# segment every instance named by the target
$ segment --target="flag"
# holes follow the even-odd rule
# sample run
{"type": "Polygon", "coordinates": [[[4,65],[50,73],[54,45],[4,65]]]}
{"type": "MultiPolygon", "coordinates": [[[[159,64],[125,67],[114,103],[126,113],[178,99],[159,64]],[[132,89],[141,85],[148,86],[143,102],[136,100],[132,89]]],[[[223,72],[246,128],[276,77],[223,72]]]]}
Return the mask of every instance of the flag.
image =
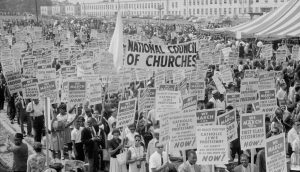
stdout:
{"type": "Polygon", "coordinates": [[[122,20],[121,13],[119,10],[117,17],[115,29],[110,43],[109,52],[113,54],[113,59],[114,65],[117,70],[118,71],[122,64],[123,58],[123,25],[122,20]]]}

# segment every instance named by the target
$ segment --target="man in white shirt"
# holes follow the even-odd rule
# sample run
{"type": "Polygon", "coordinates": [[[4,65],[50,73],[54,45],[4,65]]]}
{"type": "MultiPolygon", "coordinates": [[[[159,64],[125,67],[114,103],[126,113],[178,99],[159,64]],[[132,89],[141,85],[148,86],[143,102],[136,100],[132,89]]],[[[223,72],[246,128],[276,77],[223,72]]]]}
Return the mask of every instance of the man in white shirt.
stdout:
{"type": "Polygon", "coordinates": [[[159,136],[159,129],[155,129],[153,135],[153,139],[149,141],[147,149],[146,161],[149,165],[149,160],[151,155],[156,151],[156,147],[155,146],[156,142],[158,142],[159,136]]]}
{"type": "Polygon", "coordinates": [[[29,112],[32,122],[31,122],[33,127],[34,133],[34,138],[35,142],[41,142],[42,137],[42,133],[44,126],[44,119],[43,108],[41,104],[39,103],[39,99],[33,99],[33,101],[28,104],[26,108],[26,112],[29,112]]]}
{"type": "Polygon", "coordinates": [[[111,132],[112,130],[112,125],[115,121],[116,123],[116,119],[118,111],[117,108],[114,112],[113,110],[111,117],[108,118],[108,123],[110,130],[111,132]]]}
{"type": "Polygon", "coordinates": [[[80,127],[81,123],[83,122],[83,118],[78,118],[75,122],[75,127],[71,132],[71,139],[73,144],[74,150],[73,148],[76,160],[79,160],[84,161],[84,154],[83,145],[81,141],[81,133],[83,129],[83,127],[80,127]]]}
{"type": "Polygon", "coordinates": [[[210,103],[211,101],[214,105],[214,107],[215,109],[217,105],[217,101],[219,98],[219,92],[217,90],[213,90],[212,92],[212,96],[209,101],[210,103]]]}
{"type": "Polygon", "coordinates": [[[163,172],[169,165],[167,154],[164,150],[163,152],[164,147],[162,143],[156,142],[155,146],[157,150],[150,156],[149,163],[149,172],[163,172]]]}

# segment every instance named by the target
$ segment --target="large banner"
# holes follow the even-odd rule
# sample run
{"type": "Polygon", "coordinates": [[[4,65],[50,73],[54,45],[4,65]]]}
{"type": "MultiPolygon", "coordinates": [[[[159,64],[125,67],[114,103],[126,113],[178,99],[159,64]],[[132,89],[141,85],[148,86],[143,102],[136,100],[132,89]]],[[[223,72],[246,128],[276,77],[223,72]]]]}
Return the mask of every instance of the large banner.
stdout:
{"type": "Polygon", "coordinates": [[[203,110],[200,110],[196,111],[197,125],[199,126],[212,125],[216,125],[217,117],[217,110],[215,109],[207,109],[203,110]]]}
{"type": "Polygon", "coordinates": [[[285,133],[282,133],[282,134],[274,136],[271,137],[266,140],[265,156],[266,162],[266,168],[267,172],[287,172],[286,154],[286,150],[285,133]]]}
{"type": "Polygon", "coordinates": [[[169,116],[170,120],[170,129],[171,135],[170,133],[171,139],[170,150],[180,150],[195,149],[196,147],[195,141],[196,141],[195,135],[196,131],[197,122],[196,121],[196,116],[195,112],[191,112],[185,113],[180,112],[178,113],[174,113],[169,116]]]}
{"type": "Polygon", "coordinates": [[[260,148],[264,147],[265,143],[265,137],[266,139],[265,130],[265,119],[264,114],[254,114],[250,113],[252,114],[242,114],[240,117],[240,137],[241,149],[244,150],[256,148],[260,148]]]}
{"type": "Polygon", "coordinates": [[[218,117],[218,124],[221,125],[226,125],[227,127],[227,138],[228,142],[230,142],[238,138],[237,129],[236,113],[236,109],[234,109],[226,113],[219,116],[218,117]]]}
{"type": "Polygon", "coordinates": [[[134,123],[135,114],[136,110],[136,107],[137,99],[129,99],[131,100],[127,100],[119,102],[117,120],[116,128],[123,127],[130,125],[134,123]]]}
{"type": "Polygon", "coordinates": [[[161,45],[143,42],[139,42],[130,40],[128,40],[126,45],[126,49],[124,59],[124,66],[131,68],[152,68],[150,69],[157,68],[193,68],[196,62],[198,54],[198,41],[183,43],[184,44],[167,45],[159,44],[161,45]]]}
{"type": "Polygon", "coordinates": [[[206,165],[223,164],[227,164],[228,162],[228,144],[227,139],[226,126],[218,125],[214,125],[216,126],[197,126],[196,140],[197,146],[197,164],[206,165]]]}

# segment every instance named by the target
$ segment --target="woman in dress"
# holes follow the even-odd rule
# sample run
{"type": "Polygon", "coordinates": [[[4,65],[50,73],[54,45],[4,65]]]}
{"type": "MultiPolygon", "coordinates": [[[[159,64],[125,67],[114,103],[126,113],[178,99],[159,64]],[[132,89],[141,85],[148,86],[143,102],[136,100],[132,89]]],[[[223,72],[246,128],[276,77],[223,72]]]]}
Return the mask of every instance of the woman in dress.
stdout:
{"type": "Polygon", "coordinates": [[[112,132],[113,138],[109,141],[108,142],[108,152],[109,152],[111,156],[110,161],[110,167],[109,172],[125,172],[127,171],[126,164],[119,164],[118,160],[117,159],[117,155],[121,154],[121,150],[124,148],[122,140],[119,137],[121,133],[120,132],[118,129],[114,129],[112,132]]]}
{"type": "Polygon", "coordinates": [[[145,166],[145,159],[144,148],[141,144],[142,138],[140,135],[136,135],[134,136],[135,142],[136,143],[132,145],[129,149],[127,155],[127,162],[129,165],[129,172],[144,172],[146,171],[145,166]]]}
{"type": "Polygon", "coordinates": [[[300,172],[300,116],[296,116],[298,117],[294,118],[294,128],[296,132],[295,133],[296,138],[292,143],[292,150],[293,152],[291,156],[291,172],[300,172]]]}
{"type": "Polygon", "coordinates": [[[71,159],[72,151],[71,132],[70,127],[79,115],[77,114],[75,118],[71,121],[67,120],[69,119],[69,115],[65,112],[67,112],[67,108],[66,104],[62,103],[59,107],[59,112],[60,112],[56,117],[56,119],[60,127],[57,128],[56,132],[58,133],[59,143],[60,146],[59,146],[61,154],[61,159],[64,159],[63,145],[67,144],[68,146],[68,151],[69,159],[71,159]]]}

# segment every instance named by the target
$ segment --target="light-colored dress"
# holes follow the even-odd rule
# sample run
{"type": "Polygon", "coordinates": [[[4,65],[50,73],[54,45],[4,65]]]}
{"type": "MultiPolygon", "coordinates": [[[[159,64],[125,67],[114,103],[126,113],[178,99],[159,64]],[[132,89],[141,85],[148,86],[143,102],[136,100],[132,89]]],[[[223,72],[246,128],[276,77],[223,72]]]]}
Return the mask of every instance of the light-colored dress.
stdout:
{"type": "Polygon", "coordinates": [[[298,137],[297,139],[293,141],[292,148],[294,152],[293,153],[291,156],[291,170],[300,171],[300,138],[298,137]]]}
{"type": "MultiPolygon", "coordinates": [[[[144,148],[141,146],[138,147],[132,146],[129,149],[129,150],[131,153],[131,159],[135,159],[136,158],[138,159],[143,157],[144,153],[144,148]]],[[[129,172],[145,172],[146,170],[145,165],[145,161],[143,161],[139,164],[141,164],[141,168],[137,168],[137,162],[131,163],[129,165],[129,172]]]]}
{"type": "Polygon", "coordinates": [[[46,155],[43,153],[37,153],[30,155],[27,162],[27,172],[41,172],[45,169],[46,155]]]}
{"type": "Polygon", "coordinates": [[[69,115],[67,114],[63,115],[59,114],[57,116],[57,121],[62,122],[64,125],[63,124],[64,128],[64,129],[58,132],[59,137],[62,145],[69,143],[71,143],[71,131],[69,127],[65,128],[65,127],[68,123],[68,121],[69,115]]]}

